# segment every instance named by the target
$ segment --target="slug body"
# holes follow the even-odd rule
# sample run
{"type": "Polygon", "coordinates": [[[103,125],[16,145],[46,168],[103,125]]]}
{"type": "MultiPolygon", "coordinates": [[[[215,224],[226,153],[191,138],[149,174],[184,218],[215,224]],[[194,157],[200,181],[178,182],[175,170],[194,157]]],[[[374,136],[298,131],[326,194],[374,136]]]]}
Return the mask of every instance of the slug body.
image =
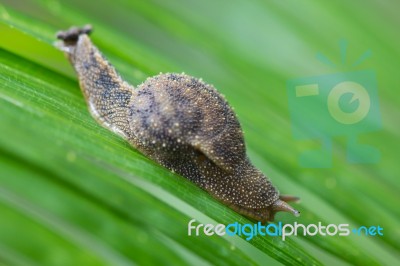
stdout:
{"type": "Polygon", "coordinates": [[[67,31],[58,33],[57,37],[62,40],[59,46],[66,54],[78,75],[81,88],[94,118],[102,125],[123,137],[133,146],[147,156],[161,165],[187,178],[236,211],[258,221],[272,221],[276,212],[286,211],[298,216],[299,212],[290,207],[285,201],[294,201],[297,197],[281,196],[266,176],[253,166],[247,156],[242,131],[236,115],[223,97],[211,86],[198,79],[182,74],[162,74],[148,79],[136,89],[124,81],[116,71],[93,44],[88,35],[91,30],[90,26],[82,28],[72,28],[67,31]]]}

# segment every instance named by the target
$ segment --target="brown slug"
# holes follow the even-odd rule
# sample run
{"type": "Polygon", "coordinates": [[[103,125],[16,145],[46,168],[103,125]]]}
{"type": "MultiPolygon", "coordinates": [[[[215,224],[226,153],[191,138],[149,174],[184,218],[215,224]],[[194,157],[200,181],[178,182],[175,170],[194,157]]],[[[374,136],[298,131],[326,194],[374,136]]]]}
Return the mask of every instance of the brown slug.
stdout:
{"type": "Polygon", "coordinates": [[[79,77],[79,83],[93,117],[103,126],[121,136],[142,153],[163,166],[185,177],[207,191],[217,199],[241,214],[258,221],[273,221],[275,213],[279,211],[286,211],[298,216],[299,212],[285,202],[299,199],[291,196],[280,196],[277,190],[263,173],[254,167],[247,156],[242,130],[235,113],[221,94],[212,86],[199,79],[182,74],[161,74],[148,79],[136,89],[121,78],[114,68],[93,44],[88,35],[91,31],[90,25],[82,28],[73,27],[66,31],[57,33],[57,38],[61,40],[59,47],[67,56],[79,77]]]}

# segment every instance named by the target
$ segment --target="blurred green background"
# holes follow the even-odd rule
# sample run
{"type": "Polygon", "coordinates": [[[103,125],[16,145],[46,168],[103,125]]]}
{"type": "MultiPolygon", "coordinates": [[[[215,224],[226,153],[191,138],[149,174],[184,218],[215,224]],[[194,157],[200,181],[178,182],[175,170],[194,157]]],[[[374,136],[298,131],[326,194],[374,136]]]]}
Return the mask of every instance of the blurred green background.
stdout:
{"type": "Polygon", "coordinates": [[[399,17],[400,1],[339,1],[192,0],[110,1],[2,0],[0,8],[0,265],[300,265],[396,265],[400,257],[399,159],[400,141],[399,111],[400,57],[399,17]],[[301,196],[302,202],[295,206],[303,213],[299,219],[280,212],[275,219],[286,223],[348,223],[351,227],[379,225],[384,228],[384,236],[312,237],[293,237],[285,241],[271,237],[256,237],[248,242],[239,237],[187,237],[187,223],[193,218],[202,223],[251,222],[221,204],[182,177],[173,174],[152,162],[134,150],[124,141],[98,125],[89,115],[74,72],[62,53],[53,46],[56,32],[74,25],[83,25],[88,23],[94,26],[93,41],[129,82],[137,86],[147,77],[163,72],[183,72],[196,77],[201,77],[224,94],[237,113],[244,130],[249,156],[283,193],[301,196]],[[291,79],[370,69],[376,74],[381,126],[378,130],[359,135],[360,142],[371,145],[380,151],[380,159],[375,164],[352,164],[346,160],[346,136],[333,137],[333,164],[326,168],[303,168],[298,159],[302,151],[320,146],[317,138],[299,142],[293,136],[293,130],[311,130],[292,123],[288,103],[287,81],[291,79]],[[340,40],[347,40],[347,64],[341,64],[340,40]],[[350,66],[368,49],[373,55],[356,67],[350,66]],[[323,63],[315,57],[319,53],[326,55],[336,66],[323,63]]]}

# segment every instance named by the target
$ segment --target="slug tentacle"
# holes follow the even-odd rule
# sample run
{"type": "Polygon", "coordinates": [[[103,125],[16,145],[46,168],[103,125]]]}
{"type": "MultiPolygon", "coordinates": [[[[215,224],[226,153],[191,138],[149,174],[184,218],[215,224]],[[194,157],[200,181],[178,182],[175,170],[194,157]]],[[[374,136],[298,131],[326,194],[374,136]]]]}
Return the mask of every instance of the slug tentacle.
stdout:
{"type": "Polygon", "coordinates": [[[281,195],[280,194],[279,199],[286,202],[296,202],[296,203],[300,202],[300,198],[296,196],[288,195],[281,195]]]}
{"type": "Polygon", "coordinates": [[[288,212],[293,214],[294,216],[298,217],[300,214],[300,212],[291,207],[291,206],[284,201],[280,200],[276,200],[272,205],[272,209],[273,213],[280,211],[288,212]]]}
{"type": "Polygon", "coordinates": [[[82,29],[73,27],[64,32],[59,32],[56,37],[63,41],[59,46],[66,54],[78,75],[80,86],[87,101],[91,113],[100,124],[127,139],[131,136],[128,124],[128,109],[134,87],[125,82],[110,63],[104,57],[97,48],[91,41],[88,35],[92,30],[90,26],[86,26],[82,29]]]}
{"type": "Polygon", "coordinates": [[[72,28],[56,35],[62,42],[59,46],[66,54],[78,75],[81,88],[88,103],[90,112],[101,124],[122,136],[133,146],[141,152],[161,165],[187,178],[228,206],[240,213],[258,221],[272,221],[277,211],[287,211],[298,217],[299,213],[284,201],[294,201],[299,198],[288,196],[280,196],[278,191],[267,177],[252,164],[247,156],[242,130],[235,113],[223,96],[211,85],[205,83],[201,80],[184,74],[161,74],[148,79],[136,89],[124,81],[112,66],[92,43],[88,35],[91,31],[91,27],[87,26],[83,28],[72,28]]]}

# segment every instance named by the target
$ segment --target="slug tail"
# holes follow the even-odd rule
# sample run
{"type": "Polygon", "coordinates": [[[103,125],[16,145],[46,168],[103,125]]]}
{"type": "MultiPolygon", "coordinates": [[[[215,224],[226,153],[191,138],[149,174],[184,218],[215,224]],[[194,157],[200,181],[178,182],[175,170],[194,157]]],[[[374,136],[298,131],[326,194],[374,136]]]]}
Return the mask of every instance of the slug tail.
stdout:
{"type": "Polygon", "coordinates": [[[92,33],[92,28],[89,24],[81,28],[73,27],[65,31],[61,31],[57,33],[57,38],[62,41],[57,45],[65,53],[78,75],[81,89],[88,104],[92,116],[102,125],[126,139],[130,139],[130,132],[128,118],[129,103],[132,97],[134,87],[124,81],[114,68],[91,41],[88,34],[92,33]]]}
{"type": "Polygon", "coordinates": [[[67,45],[75,45],[77,42],[80,35],[85,34],[89,35],[93,30],[92,26],[88,24],[81,28],[76,27],[72,27],[68,30],[64,31],[58,31],[56,35],[57,39],[61,40],[67,45]]]}

